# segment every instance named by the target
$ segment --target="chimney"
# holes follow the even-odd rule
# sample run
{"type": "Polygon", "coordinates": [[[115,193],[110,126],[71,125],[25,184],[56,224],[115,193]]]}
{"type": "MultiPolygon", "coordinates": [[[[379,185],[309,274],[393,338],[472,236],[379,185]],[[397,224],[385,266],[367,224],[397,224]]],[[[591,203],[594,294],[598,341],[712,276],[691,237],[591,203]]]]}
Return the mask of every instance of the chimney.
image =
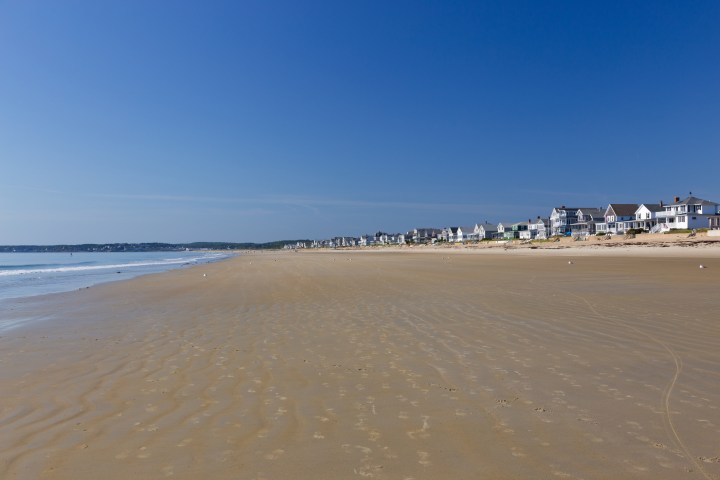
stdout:
{"type": "Polygon", "coordinates": [[[567,206],[563,205],[562,204],[561,209],[565,209],[566,207],[567,206]]]}
{"type": "Polygon", "coordinates": [[[661,206],[659,207],[664,207],[663,201],[661,200],[659,204],[661,206]]]}
{"type": "Polygon", "coordinates": [[[680,201],[680,198],[677,196],[674,197],[674,202],[677,203],[680,201]]]}

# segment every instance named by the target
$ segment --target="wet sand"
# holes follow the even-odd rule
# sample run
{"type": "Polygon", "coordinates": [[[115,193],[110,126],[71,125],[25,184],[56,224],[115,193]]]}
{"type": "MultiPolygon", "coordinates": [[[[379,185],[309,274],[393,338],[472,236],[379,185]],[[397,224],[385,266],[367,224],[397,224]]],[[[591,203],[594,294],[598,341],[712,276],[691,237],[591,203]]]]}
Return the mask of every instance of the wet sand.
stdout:
{"type": "Polygon", "coordinates": [[[544,252],[468,254],[380,252],[257,253],[214,264],[134,279],[27,302],[4,314],[48,318],[0,334],[0,478],[46,479],[286,479],[376,478],[381,479],[608,479],[720,479],[720,256],[717,249],[695,250],[691,255],[672,248],[637,256],[632,252],[544,252]]]}

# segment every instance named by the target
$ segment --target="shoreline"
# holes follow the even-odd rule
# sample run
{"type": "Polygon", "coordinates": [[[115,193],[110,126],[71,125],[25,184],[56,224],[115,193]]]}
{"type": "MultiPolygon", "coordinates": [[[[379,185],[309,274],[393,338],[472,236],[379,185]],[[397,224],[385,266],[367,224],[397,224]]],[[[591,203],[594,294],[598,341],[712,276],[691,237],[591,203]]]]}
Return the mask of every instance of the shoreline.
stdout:
{"type": "Polygon", "coordinates": [[[477,249],[459,257],[444,249],[425,251],[357,251],[255,252],[216,262],[55,295],[27,306],[56,316],[53,320],[0,333],[0,390],[9,393],[0,407],[0,475],[18,479],[151,478],[354,478],[587,478],[715,478],[720,472],[714,440],[720,433],[720,395],[715,378],[719,361],[715,292],[720,276],[717,254],[697,256],[706,249],[676,248],[681,255],[648,256],[590,249],[591,255],[578,255],[582,248],[554,251],[477,249]],[[699,271],[698,257],[710,267],[699,271]],[[566,256],[579,257],[569,265],[566,256]]]}
{"type": "MultiPolygon", "coordinates": [[[[127,264],[122,266],[125,270],[115,272],[118,274],[123,273],[122,278],[93,279],[93,283],[88,284],[89,278],[78,284],[82,286],[74,285],[70,288],[58,286],[59,290],[5,298],[0,299],[0,305],[6,312],[18,310],[34,303],[51,302],[57,296],[97,287],[101,285],[119,283],[129,281],[146,276],[157,275],[169,272],[227,260],[239,254],[235,252],[220,252],[224,257],[217,258],[213,257],[185,261],[178,263],[165,265],[158,263],[156,267],[164,267],[166,270],[154,271],[142,271],[134,272],[131,268],[147,268],[148,265],[127,264]]],[[[33,322],[32,317],[25,320],[18,319],[17,324],[5,322],[3,318],[0,318],[0,332],[15,328],[26,322],[33,322]]],[[[99,265],[97,270],[116,270],[120,266],[112,265],[99,265]]]]}

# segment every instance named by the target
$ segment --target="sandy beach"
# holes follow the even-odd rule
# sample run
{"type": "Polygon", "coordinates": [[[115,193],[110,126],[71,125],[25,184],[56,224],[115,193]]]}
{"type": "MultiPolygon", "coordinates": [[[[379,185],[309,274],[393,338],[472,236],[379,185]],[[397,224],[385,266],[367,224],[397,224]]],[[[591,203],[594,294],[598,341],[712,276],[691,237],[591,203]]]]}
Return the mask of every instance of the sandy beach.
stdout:
{"type": "Polygon", "coordinates": [[[364,251],[246,253],[230,260],[21,302],[3,316],[43,319],[0,333],[0,479],[351,479],[720,479],[720,246],[703,244],[684,246],[515,249],[364,251]]]}

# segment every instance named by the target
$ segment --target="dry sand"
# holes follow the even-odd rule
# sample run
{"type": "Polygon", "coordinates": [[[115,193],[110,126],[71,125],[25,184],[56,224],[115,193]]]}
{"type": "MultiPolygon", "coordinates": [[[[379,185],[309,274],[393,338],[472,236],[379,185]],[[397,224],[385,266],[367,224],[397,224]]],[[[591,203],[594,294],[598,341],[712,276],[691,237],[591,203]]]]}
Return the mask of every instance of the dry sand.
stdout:
{"type": "Polygon", "coordinates": [[[679,247],[640,256],[625,252],[581,254],[577,251],[460,255],[437,253],[286,253],[246,255],[227,261],[24,302],[3,316],[46,318],[0,334],[0,478],[97,479],[341,479],[365,477],[383,479],[637,479],[719,479],[720,471],[720,249],[694,250],[691,256],[679,247]]]}

